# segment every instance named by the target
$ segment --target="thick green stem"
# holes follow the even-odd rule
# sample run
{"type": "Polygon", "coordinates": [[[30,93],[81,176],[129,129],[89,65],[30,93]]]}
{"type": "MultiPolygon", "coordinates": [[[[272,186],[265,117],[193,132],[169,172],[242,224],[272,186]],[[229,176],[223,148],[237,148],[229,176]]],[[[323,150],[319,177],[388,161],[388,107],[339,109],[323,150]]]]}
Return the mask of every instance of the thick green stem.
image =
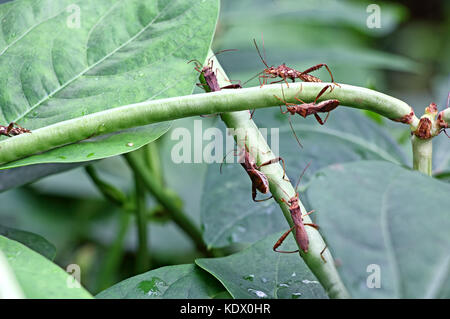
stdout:
{"type": "Polygon", "coordinates": [[[177,204],[172,195],[167,192],[147,169],[143,160],[139,159],[133,152],[124,155],[125,158],[133,171],[142,181],[144,185],[155,198],[167,211],[171,218],[193,241],[199,250],[206,255],[210,255],[207,250],[202,238],[201,232],[195,224],[183,211],[177,204]]]}
{"type": "MultiPolygon", "coordinates": [[[[23,134],[4,140],[0,142],[0,164],[2,164],[68,144],[77,142],[95,136],[122,130],[132,127],[204,114],[209,114],[239,111],[251,109],[277,106],[281,103],[275,96],[282,97],[281,84],[275,84],[245,89],[229,90],[149,101],[115,108],[64,121],[35,130],[30,134],[23,134]]],[[[411,112],[411,108],[404,102],[384,94],[365,88],[341,84],[341,87],[335,87],[332,92],[327,91],[319,100],[332,99],[339,99],[341,105],[373,111],[389,118],[398,120],[406,116],[411,112]]],[[[313,102],[318,92],[328,83],[290,83],[288,89],[284,83],[284,95],[287,102],[299,102],[294,98],[297,96],[307,102],[313,102]]],[[[414,115],[411,120],[411,126],[417,126],[418,120],[414,115]]]]}
{"type": "MultiPolygon", "coordinates": [[[[349,295],[339,276],[334,264],[334,260],[329,250],[325,250],[323,256],[328,262],[324,263],[320,255],[325,246],[325,243],[320,234],[314,227],[306,227],[310,243],[308,253],[300,252],[301,257],[316,276],[331,298],[349,298],[349,295]]],[[[242,112],[225,113],[221,114],[221,118],[225,123],[227,127],[243,131],[244,136],[237,136],[236,141],[242,148],[245,140],[250,152],[259,164],[274,158],[275,156],[255,124],[249,115],[249,111],[240,111],[242,112]]],[[[284,172],[283,167],[279,163],[261,167],[261,171],[269,178],[270,190],[274,198],[278,203],[288,223],[292,228],[293,222],[289,210],[286,203],[291,197],[295,196],[295,190],[290,182],[283,178],[284,172]]],[[[217,73],[225,75],[225,73],[216,59],[213,64],[223,71],[217,73]]],[[[220,75],[218,79],[222,86],[227,84],[226,80],[220,75]]],[[[309,216],[304,216],[304,223],[311,223],[309,216]]],[[[299,201],[301,210],[304,214],[306,211],[300,200],[299,201]]]]}
{"type": "Polygon", "coordinates": [[[432,138],[426,139],[421,139],[414,135],[412,137],[413,165],[413,169],[421,172],[430,176],[432,176],[432,138]]]}

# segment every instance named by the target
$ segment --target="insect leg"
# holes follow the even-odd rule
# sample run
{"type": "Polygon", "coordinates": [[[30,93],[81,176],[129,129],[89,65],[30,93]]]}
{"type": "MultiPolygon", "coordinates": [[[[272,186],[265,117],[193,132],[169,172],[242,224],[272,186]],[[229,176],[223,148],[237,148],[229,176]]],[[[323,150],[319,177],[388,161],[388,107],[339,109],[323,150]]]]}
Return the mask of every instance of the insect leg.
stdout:
{"type": "Polygon", "coordinates": [[[283,158],[281,157],[276,157],[276,158],[269,160],[263,163],[258,166],[257,167],[258,171],[262,166],[264,166],[276,163],[281,161],[283,165],[283,171],[284,171],[283,175],[283,179],[284,179],[286,175],[285,172],[285,162],[283,158]]]}
{"type": "Polygon", "coordinates": [[[293,226],[280,237],[273,247],[273,251],[281,253],[294,253],[299,252],[299,250],[291,251],[285,251],[277,250],[278,247],[282,244],[285,239],[294,228],[296,226],[293,226]]]}
{"type": "Polygon", "coordinates": [[[320,125],[324,125],[325,124],[317,113],[314,113],[314,115],[316,119],[319,123],[320,125]]]}
{"type": "Polygon", "coordinates": [[[323,254],[327,248],[328,247],[326,244],[325,246],[320,253],[320,256],[321,258],[324,262],[325,264],[327,262],[324,257],[323,254]]]}

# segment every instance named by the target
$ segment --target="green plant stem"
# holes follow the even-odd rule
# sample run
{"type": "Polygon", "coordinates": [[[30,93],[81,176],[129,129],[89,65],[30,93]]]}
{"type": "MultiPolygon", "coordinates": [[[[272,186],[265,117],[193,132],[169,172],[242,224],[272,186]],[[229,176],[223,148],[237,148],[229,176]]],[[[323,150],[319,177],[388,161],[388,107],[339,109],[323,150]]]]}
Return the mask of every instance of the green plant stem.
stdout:
{"type": "Polygon", "coordinates": [[[421,172],[430,176],[432,176],[432,138],[426,139],[421,139],[414,135],[412,137],[413,165],[413,169],[421,172]]]}
{"type": "MultiPolygon", "coordinates": [[[[95,136],[118,131],[138,126],[204,114],[211,114],[277,106],[281,103],[274,95],[282,97],[281,84],[274,84],[261,87],[255,87],[246,89],[226,90],[215,92],[148,101],[115,108],[64,121],[35,130],[30,134],[23,134],[4,140],[0,142],[0,165],[9,162],[64,145],[77,142],[95,136]]],[[[319,100],[332,99],[338,99],[342,105],[372,111],[392,119],[399,119],[410,113],[411,109],[409,105],[402,101],[384,94],[365,88],[342,84],[341,87],[335,87],[332,92],[327,91],[319,100]]],[[[284,94],[286,101],[296,103],[296,96],[307,102],[313,102],[318,92],[328,83],[291,83],[287,89],[284,83],[284,94]]],[[[411,126],[417,126],[418,120],[414,115],[411,126]]]]}
{"type": "Polygon", "coordinates": [[[90,178],[93,183],[106,199],[119,206],[124,207],[126,203],[126,198],[125,194],[111,184],[107,183],[100,178],[97,173],[95,169],[92,165],[84,166],[87,174],[90,178]]]}
{"type": "MultiPolygon", "coordinates": [[[[334,264],[334,260],[329,250],[325,250],[323,256],[328,262],[324,263],[320,255],[321,252],[326,245],[320,234],[314,227],[306,227],[308,235],[310,241],[308,254],[300,250],[300,255],[311,270],[316,276],[331,298],[348,298],[349,295],[339,276],[334,264]]],[[[245,130],[245,136],[238,137],[236,141],[242,148],[244,140],[253,142],[249,146],[249,151],[257,160],[259,164],[275,157],[256,125],[249,116],[249,111],[240,111],[242,112],[222,113],[221,117],[228,128],[241,129],[245,130]]],[[[274,198],[279,205],[290,227],[294,225],[287,205],[282,200],[287,202],[291,197],[295,196],[295,191],[291,183],[283,178],[284,172],[283,167],[279,163],[270,165],[264,166],[260,170],[269,178],[270,190],[274,198]]],[[[218,79],[221,86],[226,85],[225,73],[218,61],[214,58],[214,66],[222,71],[218,73],[218,79]]],[[[309,217],[310,216],[304,216],[304,223],[313,223],[309,217]]],[[[299,199],[299,204],[303,213],[307,212],[299,199]]]]}
{"type": "Polygon", "coordinates": [[[108,249],[104,258],[101,268],[99,272],[98,283],[98,292],[109,287],[116,282],[115,276],[118,270],[124,253],[123,248],[125,237],[128,231],[131,213],[127,212],[119,212],[119,225],[116,238],[112,244],[108,249]]]}
{"type": "Polygon", "coordinates": [[[134,173],[135,187],[136,209],[136,221],[138,236],[138,249],[136,261],[136,269],[137,273],[143,273],[149,269],[148,241],[147,223],[146,212],[146,205],[144,185],[141,179],[135,171],[134,173]]]}
{"type": "Polygon", "coordinates": [[[155,141],[146,145],[142,148],[143,150],[144,160],[147,166],[152,173],[161,185],[164,185],[163,171],[159,154],[158,140],[155,141]]]}
{"type": "Polygon", "coordinates": [[[199,251],[208,256],[210,255],[203,241],[201,233],[199,229],[195,224],[183,211],[177,204],[177,200],[174,200],[173,195],[168,193],[157,181],[146,167],[143,161],[132,152],[124,155],[125,158],[133,172],[140,178],[147,189],[155,198],[167,211],[171,218],[193,241],[199,251]]]}

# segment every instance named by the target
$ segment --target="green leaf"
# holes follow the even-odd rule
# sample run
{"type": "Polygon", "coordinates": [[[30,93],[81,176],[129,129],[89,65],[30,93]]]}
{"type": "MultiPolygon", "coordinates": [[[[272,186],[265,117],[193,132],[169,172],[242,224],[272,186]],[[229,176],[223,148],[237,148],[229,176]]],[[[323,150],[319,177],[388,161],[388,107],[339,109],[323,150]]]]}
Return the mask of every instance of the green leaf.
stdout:
{"type": "Polygon", "coordinates": [[[382,17],[382,28],[368,28],[366,22],[368,17],[373,11],[367,12],[366,9],[369,4],[373,4],[369,1],[343,1],[323,0],[318,4],[314,2],[287,0],[275,2],[270,0],[263,1],[259,0],[247,1],[229,0],[224,3],[224,21],[232,24],[246,23],[252,25],[260,23],[264,23],[272,25],[277,24],[286,24],[293,21],[307,25],[317,26],[324,25],[335,27],[338,25],[340,28],[351,27],[369,36],[389,34],[396,27],[399,22],[405,18],[407,11],[405,8],[399,5],[386,2],[380,4],[382,17]],[[258,11],[254,8],[259,5],[258,11]],[[261,2],[266,2],[262,5],[261,6],[261,2]]]}
{"type": "Polygon", "coordinates": [[[33,182],[43,177],[64,172],[88,163],[89,162],[85,162],[80,164],[76,163],[52,164],[40,164],[29,166],[25,166],[14,168],[6,170],[0,170],[0,192],[4,192],[4,191],[9,189],[18,187],[28,183],[33,182]]]}
{"type": "Polygon", "coordinates": [[[51,150],[47,152],[29,157],[5,164],[0,166],[0,170],[41,163],[66,163],[81,162],[101,159],[129,152],[137,149],[157,139],[170,129],[171,122],[164,122],[145,126],[128,129],[117,133],[103,135],[79,142],[51,150]]]}
{"type": "MultiPolygon", "coordinates": [[[[154,99],[191,94],[198,73],[186,61],[193,59],[204,60],[213,35],[218,11],[218,1],[172,0],[167,1],[141,0],[118,1],[102,0],[95,1],[81,0],[75,3],[71,0],[23,0],[1,5],[0,10],[3,31],[0,35],[0,123],[17,122],[24,127],[33,130],[66,120],[124,105],[154,99]]],[[[115,155],[130,151],[154,140],[168,130],[170,122],[129,130],[64,147],[19,161],[7,167],[12,167],[40,163],[86,161],[115,155]],[[131,141],[135,146],[127,146],[131,141]]]]}
{"type": "MultiPolygon", "coordinates": [[[[336,162],[347,162],[367,159],[391,161],[397,163],[405,163],[406,159],[400,147],[379,127],[356,110],[352,110],[341,107],[332,112],[325,126],[318,125],[313,117],[305,119],[297,117],[292,117],[295,130],[304,147],[300,149],[288,124],[287,115],[282,115],[279,110],[259,110],[255,112],[254,119],[260,128],[275,128],[280,127],[279,134],[279,152],[286,162],[287,174],[294,184],[306,166],[311,161],[310,166],[303,177],[302,184],[306,184],[315,171],[336,162]]],[[[251,181],[240,165],[224,164],[222,175],[219,171],[219,165],[209,165],[205,181],[201,210],[202,225],[204,229],[204,239],[209,247],[223,247],[235,243],[251,243],[264,237],[268,234],[285,229],[287,224],[276,203],[272,200],[259,203],[253,202],[251,198],[251,181]]],[[[259,193],[258,198],[269,197],[259,193]]],[[[302,201],[306,202],[306,198],[302,195],[302,201]]],[[[269,136],[267,142],[272,143],[269,136]]]]}
{"type": "MultiPolygon", "coordinates": [[[[272,235],[261,241],[238,253],[223,258],[197,259],[196,264],[216,277],[226,288],[234,298],[269,298],[292,299],[327,298],[325,291],[306,265],[299,257],[298,254],[286,254],[274,252],[272,248],[275,243],[282,233],[278,233],[272,235]]],[[[290,250],[295,250],[297,247],[291,234],[283,244],[283,249],[290,250]]]]}
{"type": "Polygon", "coordinates": [[[0,235],[0,249],[5,256],[16,277],[21,288],[27,298],[51,299],[76,298],[93,298],[84,288],[70,288],[69,283],[73,283],[73,277],[44,257],[23,245],[15,241],[6,238],[0,235]]]}
{"type": "Polygon", "coordinates": [[[4,236],[12,240],[18,241],[26,246],[47,258],[53,260],[55,256],[56,252],[55,246],[39,235],[29,232],[7,227],[0,225],[0,235],[4,236]]]}
{"type": "Polygon", "coordinates": [[[450,232],[450,209],[450,185],[421,174],[387,162],[365,161],[359,162],[333,165],[319,172],[308,188],[308,197],[316,212],[316,218],[335,258],[339,260],[341,277],[353,297],[358,298],[450,298],[450,232]],[[367,281],[374,284],[375,269],[369,267],[379,267],[381,288],[368,288],[367,281]]]}
{"type": "Polygon", "coordinates": [[[150,271],[127,279],[101,292],[95,298],[116,299],[125,299],[129,298],[134,299],[196,299],[213,298],[220,293],[222,298],[224,289],[222,285],[205,271],[192,264],[168,266],[150,271]]]}

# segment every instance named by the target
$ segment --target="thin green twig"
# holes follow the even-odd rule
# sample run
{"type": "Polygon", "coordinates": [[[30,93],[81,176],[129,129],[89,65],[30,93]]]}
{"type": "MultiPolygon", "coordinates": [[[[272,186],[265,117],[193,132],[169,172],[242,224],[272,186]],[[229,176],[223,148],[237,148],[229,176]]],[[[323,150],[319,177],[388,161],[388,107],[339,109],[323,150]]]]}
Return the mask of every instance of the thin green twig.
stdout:
{"type": "Polygon", "coordinates": [[[142,180],[143,184],[146,188],[165,209],[171,218],[193,241],[199,251],[208,256],[212,255],[207,249],[203,241],[200,229],[196,225],[181,208],[177,203],[178,202],[171,193],[167,191],[159,184],[157,180],[146,167],[143,160],[137,156],[134,152],[123,155],[130,167],[137,176],[142,180]]]}

